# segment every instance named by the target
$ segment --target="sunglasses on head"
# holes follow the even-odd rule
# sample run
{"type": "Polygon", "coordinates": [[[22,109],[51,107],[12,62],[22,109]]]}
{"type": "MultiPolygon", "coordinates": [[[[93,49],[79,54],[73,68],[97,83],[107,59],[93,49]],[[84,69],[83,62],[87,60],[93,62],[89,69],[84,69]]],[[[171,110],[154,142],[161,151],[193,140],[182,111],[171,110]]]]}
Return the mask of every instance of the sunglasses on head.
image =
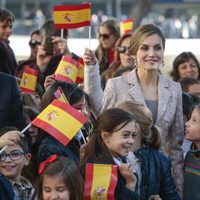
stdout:
{"type": "Polygon", "coordinates": [[[109,38],[111,34],[99,34],[99,38],[108,39],[109,39],[109,38]]]}
{"type": "Polygon", "coordinates": [[[41,45],[41,42],[33,39],[29,41],[30,48],[31,47],[35,47],[37,45],[41,45]]]}
{"type": "Polygon", "coordinates": [[[131,48],[124,46],[119,46],[118,48],[117,46],[117,51],[120,53],[124,53],[131,48]]]}

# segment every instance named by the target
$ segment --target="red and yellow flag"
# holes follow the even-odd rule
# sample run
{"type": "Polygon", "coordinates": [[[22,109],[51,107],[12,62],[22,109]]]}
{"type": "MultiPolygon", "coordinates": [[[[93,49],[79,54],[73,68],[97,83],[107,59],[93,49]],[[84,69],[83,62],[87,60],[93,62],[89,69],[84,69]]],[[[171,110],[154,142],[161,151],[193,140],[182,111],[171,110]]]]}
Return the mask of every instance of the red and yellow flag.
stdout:
{"type": "Polygon", "coordinates": [[[133,19],[126,19],[128,20],[121,21],[120,26],[120,34],[122,35],[127,33],[132,32],[134,23],[133,19]]]}
{"type": "Polygon", "coordinates": [[[59,86],[57,90],[56,91],[55,93],[54,91],[54,96],[60,101],[69,105],[69,103],[61,87],[59,86]]]}
{"type": "Polygon", "coordinates": [[[84,63],[82,58],[78,58],[80,59],[78,61],[80,65],[79,66],[79,70],[77,75],[76,80],[75,82],[79,84],[79,83],[83,83],[84,77],[84,63]]]}
{"type": "Polygon", "coordinates": [[[87,163],[86,166],[85,186],[84,193],[84,200],[100,200],[98,199],[105,200],[114,200],[114,194],[117,182],[117,165],[99,164],[91,164],[87,163]]]}
{"type": "Polygon", "coordinates": [[[91,4],[89,3],[85,4],[77,5],[65,5],[57,6],[59,5],[54,6],[54,17],[55,29],[61,29],[66,28],[68,29],[73,28],[77,28],[85,26],[90,26],[91,14],[91,4]]]}
{"type": "Polygon", "coordinates": [[[43,110],[31,123],[47,132],[61,143],[66,146],[69,142],[83,125],[83,124],[87,122],[87,118],[85,116],[69,105],[65,105],[67,104],[56,99],[43,110]]]}
{"type": "Polygon", "coordinates": [[[55,79],[58,80],[70,83],[75,83],[79,69],[80,65],[79,62],[69,56],[65,56],[67,55],[63,56],[55,72],[55,79]]]}
{"type": "Polygon", "coordinates": [[[38,71],[35,69],[31,68],[28,66],[26,66],[24,70],[20,84],[20,89],[22,92],[29,93],[35,93],[35,90],[37,81],[38,71]]]}

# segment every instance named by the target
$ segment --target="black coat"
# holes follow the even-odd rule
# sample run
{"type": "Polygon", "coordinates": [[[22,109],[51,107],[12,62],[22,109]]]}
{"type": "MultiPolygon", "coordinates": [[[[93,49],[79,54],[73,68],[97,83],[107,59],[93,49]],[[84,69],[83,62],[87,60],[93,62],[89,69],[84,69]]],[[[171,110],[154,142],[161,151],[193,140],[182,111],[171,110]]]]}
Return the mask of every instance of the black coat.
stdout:
{"type": "Polygon", "coordinates": [[[26,125],[25,121],[23,117],[23,110],[22,103],[20,99],[19,90],[17,86],[16,81],[14,77],[3,73],[0,73],[0,128],[7,126],[14,126],[18,128],[20,130],[22,130],[26,125]]]}
{"type": "Polygon", "coordinates": [[[179,200],[181,199],[178,194],[175,187],[171,172],[171,161],[159,151],[152,148],[147,145],[143,148],[139,149],[138,151],[134,152],[135,156],[140,159],[141,163],[141,172],[142,174],[140,192],[140,200],[146,200],[152,195],[154,195],[159,194],[162,199],[163,200],[179,200]]]}
{"type": "Polygon", "coordinates": [[[10,48],[9,43],[8,41],[0,40],[0,72],[1,72],[14,75],[15,73],[16,67],[17,69],[17,64],[13,50],[10,48]]]}

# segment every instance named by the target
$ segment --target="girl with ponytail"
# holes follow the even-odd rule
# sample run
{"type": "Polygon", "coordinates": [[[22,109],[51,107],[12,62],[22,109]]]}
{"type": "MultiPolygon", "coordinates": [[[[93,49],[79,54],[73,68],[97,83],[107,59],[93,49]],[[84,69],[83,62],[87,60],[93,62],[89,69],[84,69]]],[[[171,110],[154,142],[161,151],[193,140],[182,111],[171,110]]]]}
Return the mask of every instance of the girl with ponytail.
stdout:
{"type": "Polygon", "coordinates": [[[162,154],[159,150],[161,146],[161,135],[159,127],[155,126],[153,122],[152,116],[150,111],[147,107],[140,103],[136,101],[132,100],[133,101],[127,101],[120,104],[117,107],[122,109],[128,112],[132,115],[135,120],[136,124],[136,135],[134,141],[132,152],[129,153],[128,158],[129,162],[134,166],[134,170],[138,175],[138,192],[140,196],[140,200],[158,200],[162,199],[169,200],[181,200],[176,190],[174,182],[172,177],[171,170],[171,162],[166,156],[162,154]]]}

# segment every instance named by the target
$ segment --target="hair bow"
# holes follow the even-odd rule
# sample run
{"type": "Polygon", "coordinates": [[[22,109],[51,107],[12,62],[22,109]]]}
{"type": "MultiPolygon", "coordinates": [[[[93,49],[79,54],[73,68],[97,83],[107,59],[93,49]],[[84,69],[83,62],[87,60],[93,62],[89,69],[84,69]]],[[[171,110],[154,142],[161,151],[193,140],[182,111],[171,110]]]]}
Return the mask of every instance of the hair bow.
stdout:
{"type": "Polygon", "coordinates": [[[38,171],[39,174],[42,174],[47,164],[48,165],[50,163],[51,163],[57,160],[58,156],[59,155],[55,154],[51,156],[46,160],[40,163],[38,171]]]}

